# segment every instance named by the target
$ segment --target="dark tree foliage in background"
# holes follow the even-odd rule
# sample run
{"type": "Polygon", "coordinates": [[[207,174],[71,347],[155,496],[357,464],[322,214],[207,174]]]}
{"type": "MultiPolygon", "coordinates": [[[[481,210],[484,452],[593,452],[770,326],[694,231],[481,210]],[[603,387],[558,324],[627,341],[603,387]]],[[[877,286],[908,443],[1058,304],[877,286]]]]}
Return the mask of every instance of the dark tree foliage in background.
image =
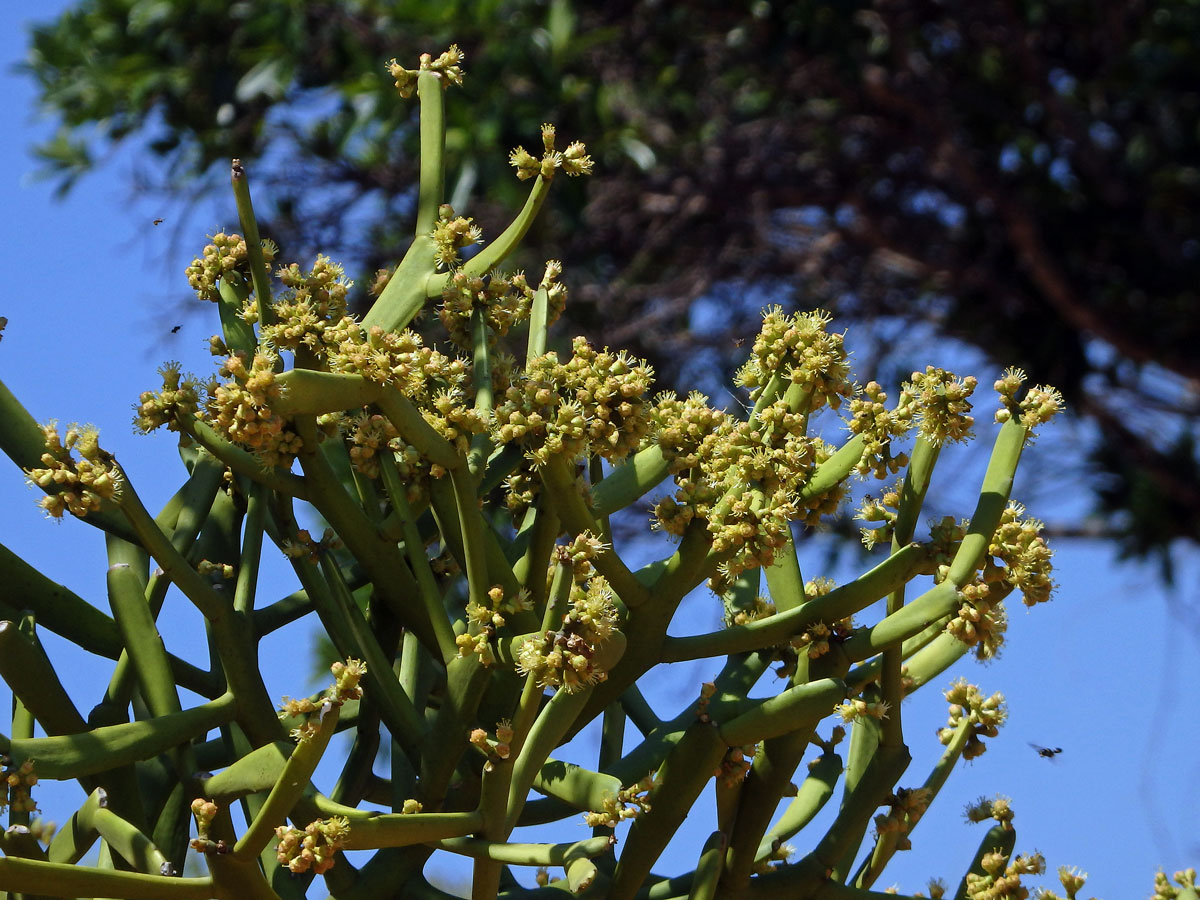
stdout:
{"type": "MultiPolygon", "coordinates": [[[[1071,409],[1089,423],[1096,506],[1125,553],[1163,552],[1174,540],[1200,541],[1200,469],[1195,442],[1200,393],[1200,7],[1189,0],[976,0],[844,2],[467,2],[86,0],[34,32],[29,69],[61,131],[39,152],[64,189],[102,162],[111,144],[129,140],[162,163],[148,188],[194,199],[224,179],[231,155],[255,160],[256,195],[288,260],[326,251],[360,273],[360,285],[407,246],[415,168],[415,105],[398,100],[381,63],[458,42],[467,53],[469,103],[452,105],[449,139],[456,206],[494,233],[525,195],[496,149],[535,142],[543,119],[586,141],[600,164],[588,183],[562,186],[541,226],[569,266],[575,328],[650,358],[666,383],[678,378],[682,361],[729,367],[743,354],[732,338],[750,332],[763,302],[832,309],[840,319],[897,320],[955,338],[1063,388],[1071,409]],[[508,184],[510,193],[476,194],[475,184],[508,184]]],[[[541,263],[535,234],[529,266],[541,263]]]]}

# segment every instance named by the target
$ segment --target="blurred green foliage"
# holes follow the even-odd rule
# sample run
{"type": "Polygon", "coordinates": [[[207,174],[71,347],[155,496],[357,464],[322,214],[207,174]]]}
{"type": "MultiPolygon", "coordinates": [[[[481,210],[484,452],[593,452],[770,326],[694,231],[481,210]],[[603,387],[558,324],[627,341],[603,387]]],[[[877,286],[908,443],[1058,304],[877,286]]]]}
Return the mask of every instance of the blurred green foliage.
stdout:
{"type": "Polygon", "coordinates": [[[86,0],[33,32],[29,69],[61,130],[39,152],[63,190],[98,165],[114,142],[133,141],[147,153],[143,187],[196,198],[225,176],[228,157],[253,158],[262,195],[275,198],[264,228],[294,259],[329,251],[360,272],[359,285],[406,246],[415,190],[414,108],[398,103],[382,63],[390,57],[456,41],[467,51],[469,102],[451,108],[447,141],[454,203],[494,234],[524,193],[492,148],[530,142],[543,120],[586,139],[598,162],[598,177],[569,187],[527,241],[530,262],[543,259],[548,236],[572,265],[575,328],[651,359],[668,382],[685,366],[728,370],[746,354],[731,338],[750,329],[764,301],[833,309],[841,321],[899,318],[975,345],[991,358],[1020,364],[1062,387],[1071,409],[1089,422],[1096,505],[1124,552],[1165,554],[1172,541],[1200,539],[1200,470],[1194,437],[1199,416],[1200,236],[1200,7],[1189,0],[1095,4],[1079,0],[955,3],[909,0],[723,3],[711,2],[378,2],[86,0]],[[719,312],[695,329],[697,297],[719,312]]]}

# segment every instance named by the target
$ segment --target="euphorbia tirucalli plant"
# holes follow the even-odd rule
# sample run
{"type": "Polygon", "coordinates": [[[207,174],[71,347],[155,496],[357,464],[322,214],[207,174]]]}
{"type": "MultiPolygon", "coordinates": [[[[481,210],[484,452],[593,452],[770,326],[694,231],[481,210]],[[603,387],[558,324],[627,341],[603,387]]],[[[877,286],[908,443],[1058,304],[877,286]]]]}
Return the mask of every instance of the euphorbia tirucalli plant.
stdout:
{"type": "MultiPolygon", "coordinates": [[[[1026,388],[1015,370],[996,382],[998,426],[974,513],[918,533],[921,508],[942,446],[971,437],[976,382],[932,367],[913,375],[893,403],[878,384],[854,385],[842,338],[825,314],[769,310],[738,380],[746,408],[721,410],[700,395],[655,394],[648,365],[576,337],[568,353],[547,352],[547,334],[567,299],[561,264],[552,260],[536,278],[503,269],[558,176],[587,176],[593,165],[582,142],[560,147],[553,126],[543,126],[541,154],[515,149],[510,159],[532,192],[510,227],[481,249],[479,228],[444,203],[444,88],[462,81],[462,54],[455,47],[411,70],[389,65],[401,95],[418,94],[422,159],[414,241],[405,257],[371,287],[375,301],[361,321],[345,311],[349,283],[331,260],[282,265],[257,231],[245,168],[231,167],[239,230],[217,233],[186,273],[199,298],[215,303],[222,332],[211,341],[219,376],[203,383],[169,363],[135,407],[138,428],[177,431],[187,478],[158,516],[144,508],[132,472],[103,448],[94,428],[39,426],[6,390],[0,391],[3,449],[41,490],[49,516],[75,515],[105,531],[109,615],[4,550],[0,670],[14,697],[10,735],[1,735],[9,826],[0,837],[0,891],[32,897],[299,899],[319,874],[333,898],[443,897],[423,873],[435,849],[461,856],[476,898],[572,894],[595,897],[867,897],[960,760],[978,755],[1005,719],[1003,698],[955,680],[941,758],[924,778],[910,776],[901,701],[970,652],[987,659],[1002,643],[1009,594],[1032,606],[1051,596],[1050,550],[1008,492],[1024,446],[1062,405],[1053,388],[1026,388]],[[837,510],[854,478],[876,477],[890,484],[859,512],[879,561],[848,584],[803,578],[795,538],[837,510]],[[264,687],[257,650],[261,638],[303,617],[317,619],[342,657],[328,691],[278,705],[264,687]],[[108,686],[87,713],[66,691],[36,636],[40,626],[115,664],[108,686]],[[175,656],[161,639],[155,620],[172,585],[205,616],[212,666],[206,671],[175,656]],[[704,658],[720,663],[713,682],[679,687],[692,699],[675,709],[653,709],[643,679],[657,664],[704,658]],[[657,873],[661,852],[711,782],[718,813],[688,872],[657,873]],[[656,562],[633,569],[614,543],[611,519],[631,515],[674,539],[656,562]],[[87,798],[55,831],[36,817],[37,780],[78,780],[87,798]],[[682,604],[723,604],[727,626],[710,633],[667,633],[682,604]],[[288,559],[299,589],[269,598],[258,576],[269,543],[288,559]],[[597,757],[565,760],[557,749],[593,720],[602,723],[597,757]],[[517,827],[563,822],[564,843],[516,841],[517,827]],[[329,527],[319,539],[298,525],[297,502],[309,506],[329,527]],[[764,700],[747,698],[774,665],[778,691],[764,700]],[[341,730],[353,736],[344,760],[331,760],[330,739],[341,730]],[[836,793],[837,814],[818,834],[809,824],[836,793]],[[868,625],[852,618],[886,597],[886,609],[868,625]],[[190,847],[207,874],[181,876],[190,847]],[[313,776],[322,760],[337,779],[319,790],[313,776]],[[207,700],[184,709],[180,687],[207,700]],[[97,863],[79,863],[99,843],[97,863]]],[[[1003,798],[980,803],[971,816],[994,821],[956,891],[959,897],[1027,896],[1021,877],[1042,871],[1041,857],[1016,855],[1012,810],[1003,798]]],[[[1158,883],[1158,896],[1196,897],[1191,872],[1158,883]]],[[[1063,891],[1075,897],[1083,877],[1062,869],[1063,891]]]]}

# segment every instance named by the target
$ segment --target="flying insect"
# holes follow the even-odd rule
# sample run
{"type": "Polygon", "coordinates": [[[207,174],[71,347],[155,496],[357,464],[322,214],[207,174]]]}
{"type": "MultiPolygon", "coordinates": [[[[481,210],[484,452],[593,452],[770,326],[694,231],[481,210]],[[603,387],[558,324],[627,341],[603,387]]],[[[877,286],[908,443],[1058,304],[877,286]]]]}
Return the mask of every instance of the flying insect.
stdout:
{"type": "Polygon", "coordinates": [[[1063,748],[1059,747],[1055,748],[1046,747],[1030,742],[1029,745],[1036,751],[1039,756],[1053,760],[1059,754],[1063,752],[1063,748]]]}

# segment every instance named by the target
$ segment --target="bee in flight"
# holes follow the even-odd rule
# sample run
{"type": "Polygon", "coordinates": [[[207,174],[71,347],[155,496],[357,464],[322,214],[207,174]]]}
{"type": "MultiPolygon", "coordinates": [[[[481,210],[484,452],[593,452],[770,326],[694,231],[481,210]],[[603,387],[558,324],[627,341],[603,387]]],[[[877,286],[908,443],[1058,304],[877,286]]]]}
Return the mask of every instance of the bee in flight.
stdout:
{"type": "Polygon", "coordinates": [[[182,326],[180,325],[175,325],[175,326],[171,328],[171,334],[175,334],[179,332],[182,326]]]}
{"type": "Polygon", "coordinates": [[[1030,742],[1030,746],[1036,751],[1039,756],[1053,760],[1059,754],[1063,752],[1062,747],[1052,748],[1046,747],[1030,742]]]}
{"type": "Polygon", "coordinates": [[[155,218],[153,221],[153,225],[156,226],[160,225],[164,222],[164,218],[155,218]]]}

